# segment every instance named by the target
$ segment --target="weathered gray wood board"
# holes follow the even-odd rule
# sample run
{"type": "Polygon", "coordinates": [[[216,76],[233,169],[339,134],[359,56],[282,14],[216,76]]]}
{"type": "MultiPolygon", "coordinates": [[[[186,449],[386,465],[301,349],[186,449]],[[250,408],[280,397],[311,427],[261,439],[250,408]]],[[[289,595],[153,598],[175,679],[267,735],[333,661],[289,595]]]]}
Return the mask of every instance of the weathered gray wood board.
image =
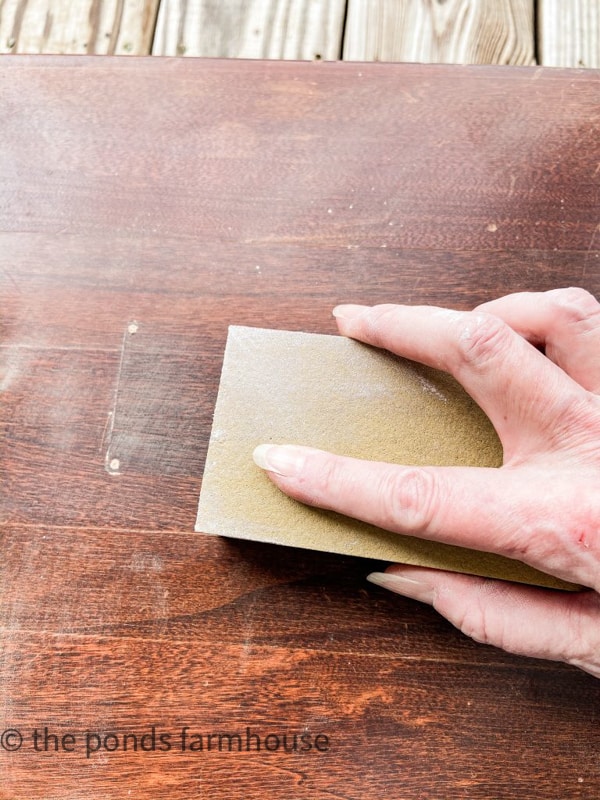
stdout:
{"type": "Polygon", "coordinates": [[[550,66],[600,68],[600,0],[538,0],[538,47],[540,63],[550,66]]]}
{"type": "Polygon", "coordinates": [[[424,0],[348,0],[347,22],[343,57],[347,60],[526,65],[534,62],[534,0],[448,0],[443,3],[424,0]]]}
{"type": "Polygon", "coordinates": [[[111,55],[149,55],[160,0],[4,0],[0,5],[0,53],[94,54],[111,55]]]}
{"type": "Polygon", "coordinates": [[[540,64],[567,67],[600,67],[600,0],[403,0],[221,0],[25,0],[1,0],[0,5],[0,53],[54,53],[155,55],[336,60],[343,56],[346,60],[532,65],[535,59],[535,43],[540,64]]]}
{"type": "Polygon", "coordinates": [[[212,0],[162,0],[152,52],[158,55],[177,55],[305,60],[321,59],[336,60],[340,57],[346,0],[229,0],[223,3],[212,0]]]}

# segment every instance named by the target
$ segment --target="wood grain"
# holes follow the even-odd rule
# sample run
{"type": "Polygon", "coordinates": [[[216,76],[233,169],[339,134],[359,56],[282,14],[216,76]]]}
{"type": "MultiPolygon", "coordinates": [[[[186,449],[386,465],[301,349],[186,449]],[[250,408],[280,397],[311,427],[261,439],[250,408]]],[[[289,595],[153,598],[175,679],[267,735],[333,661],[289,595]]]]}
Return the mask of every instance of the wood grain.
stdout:
{"type": "Polygon", "coordinates": [[[0,800],[146,797],[190,800],[204,794],[230,798],[461,798],[563,797],[596,800],[600,789],[600,682],[562,665],[518,658],[471,642],[425,607],[368,586],[363,577],[377,565],[358,559],[207,537],[192,532],[228,324],[232,323],[334,333],[330,308],[340,301],[433,303],[465,308],[503,293],[578,284],[600,295],[597,169],[600,141],[594,109],[600,74],[592,71],[437,66],[15,56],[1,61],[0,159],[0,730],[21,729],[25,740],[19,752],[0,751],[0,800]],[[264,749],[265,736],[295,732],[327,735],[328,750],[288,753],[264,749]],[[246,736],[246,728],[262,737],[262,751],[218,749],[218,732],[246,736]],[[192,735],[215,735],[216,748],[182,752],[176,746],[186,725],[192,735]],[[171,734],[169,751],[153,747],[153,734],[171,734]],[[85,736],[100,736],[100,748],[86,755],[85,736]]]}
{"type": "Polygon", "coordinates": [[[453,0],[442,2],[380,0],[368,3],[364,0],[268,0],[236,0],[226,3],[200,0],[4,0],[0,6],[0,53],[144,54],[255,58],[316,59],[338,60],[345,38],[344,57],[349,60],[500,64],[533,64],[535,36],[541,63],[551,66],[600,67],[600,14],[596,0],[537,0],[537,28],[534,32],[534,0],[453,0]]]}
{"type": "Polygon", "coordinates": [[[150,53],[157,13],[160,0],[3,0],[0,4],[0,53],[92,54],[111,55],[146,55],[150,53]]]}
{"type": "Polygon", "coordinates": [[[550,66],[600,68],[600,4],[595,0],[538,0],[538,48],[540,56],[540,63],[550,66]]]}
{"type": "Polygon", "coordinates": [[[336,60],[340,57],[346,0],[230,0],[225,3],[212,0],[162,0],[152,52],[156,55],[186,55],[190,56],[311,60],[318,59],[336,60]]]}
{"type": "Polygon", "coordinates": [[[434,63],[492,64],[528,65],[534,63],[534,0],[408,0],[402,3],[395,0],[348,0],[347,21],[344,45],[344,59],[358,61],[392,61],[434,63]]]}

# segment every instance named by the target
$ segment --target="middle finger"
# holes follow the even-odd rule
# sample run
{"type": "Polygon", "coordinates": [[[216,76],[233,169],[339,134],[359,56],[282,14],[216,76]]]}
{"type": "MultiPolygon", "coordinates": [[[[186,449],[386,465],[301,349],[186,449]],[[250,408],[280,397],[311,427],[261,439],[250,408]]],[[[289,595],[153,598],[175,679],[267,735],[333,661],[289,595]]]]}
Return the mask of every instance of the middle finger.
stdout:
{"type": "Polygon", "coordinates": [[[539,439],[547,437],[549,430],[573,404],[581,400],[583,392],[580,386],[500,319],[484,312],[464,312],[425,306],[380,305],[372,307],[343,305],[334,310],[340,333],[452,374],[485,412],[496,429],[505,449],[505,458],[523,447],[525,441],[534,437],[533,447],[539,447],[539,439]]]}

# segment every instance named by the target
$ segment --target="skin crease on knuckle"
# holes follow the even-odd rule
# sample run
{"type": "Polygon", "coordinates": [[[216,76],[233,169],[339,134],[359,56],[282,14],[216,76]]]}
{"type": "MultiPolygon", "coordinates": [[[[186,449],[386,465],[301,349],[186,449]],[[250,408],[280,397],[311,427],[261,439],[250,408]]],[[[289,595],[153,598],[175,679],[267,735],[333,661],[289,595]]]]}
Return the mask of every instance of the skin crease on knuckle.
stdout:
{"type": "Polygon", "coordinates": [[[507,643],[502,619],[498,614],[493,618],[495,622],[492,626],[492,616],[486,612],[486,607],[479,590],[475,595],[472,602],[464,605],[459,616],[451,621],[460,631],[478,643],[497,646],[503,649],[507,649],[507,643]]]}
{"type": "Polygon", "coordinates": [[[560,659],[590,673],[596,677],[600,677],[600,596],[595,593],[588,593],[581,598],[580,606],[570,611],[569,628],[572,634],[563,644],[563,653],[560,659]]]}
{"type": "Polygon", "coordinates": [[[514,654],[565,662],[578,667],[596,676],[600,676],[600,636],[598,632],[598,615],[600,611],[600,598],[595,592],[587,592],[576,596],[570,595],[567,603],[560,607],[552,605],[545,620],[541,619],[527,598],[513,595],[510,584],[493,581],[482,580],[471,587],[467,595],[457,596],[455,592],[437,591],[433,604],[435,609],[465,634],[477,642],[498,647],[514,654]]]}
{"type": "Polygon", "coordinates": [[[568,287],[570,288],[548,292],[548,295],[556,309],[566,323],[578,327],[582,327],[584,331],[597,328],[600,323],[600,305],[593,295],[584,289],[577,287],[568,287]]]}
{"type": "Polygon", "coordinates": [[[471,370],[477,370],[486,369],[500,358],[509,354],[511,339],[510,328],[498,318],[484,312],[471,312],[458,319],[456,326],[457,355],[461,364],[471,370]]]}
{"type": "Polygon", "coordinates": [[[545,636],[533,641],[538,647],[530,654],[570,664],[586,671],[600,678],[600,597],[597,592],[588,591],[568,596],[558,609],[554,609],[551,617],[549,613],[544,629],[545,636]]]}
{"type": "Polygon", "coordinates": [[[308,459],[303,471],[305,475],[310,477],[306,478],[301,475],[298,480],[298,492],[302,494],[301,499],[309,504],[324,507],[331,507],[327,499],[346,496],[352,493],[353,489],[352,485],[353,480],[351,471],[343,469],[339,460],[336,456],[329,454],[321,455],[308,459]],[[307,495],[307,486],[311,487],[307,495]]]}
{"type": "Polygon", "coordinates": [[[433,607],[463,633],[479,643],[498,647],[512,653],[525,656],[538,655],[552,658],[552,645],[538,643],[538,650],[527,633],[527,625],[515,626],[514,619],[515,612],[521,614],[527,611],[526,602],[515,601],[510,584],[485,579],[481,579],[468,589],[468,594],[459,597],[453,592],[439,591],[434,600],[433,607]]]}
{"type": "Polygon", "coordinates": [[[385,527],[390,529],[418,533],[427,531],[431,527],[436,515],[436,510],[439,506],[439,489],[432,474],[426,470],[415,467],[400,468],[395,467],[384,473],[377,494],[382,503],[381,514],[385,527]]]}

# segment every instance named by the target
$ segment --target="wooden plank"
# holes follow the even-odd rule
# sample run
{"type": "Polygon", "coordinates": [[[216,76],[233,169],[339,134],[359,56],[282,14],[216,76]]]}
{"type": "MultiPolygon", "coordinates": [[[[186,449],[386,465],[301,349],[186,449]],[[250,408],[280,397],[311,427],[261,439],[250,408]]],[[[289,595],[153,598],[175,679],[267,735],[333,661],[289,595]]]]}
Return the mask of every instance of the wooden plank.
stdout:
{"type": "Polygon", "coordinates": [[[55,54],[95,54],[142,55],[149,54],[160,0],[4,0],[0,5],[0,53],[55,54]]]}
{"type": "Polygon", "coordinates": [[[600,68],[600,0],[538,0],[538,49],[540,63],[550,66],[600,68]]]}
{"type": "MultiPolygon", "coordinates": [[[[60,588],[83,601],[90,626],[74,635],[43,635],[15,630],[3,651],[0,678],[10,729],[23,732],[20,752],[3,752],[0,773],[5,800],[41,800],[65,798],[188,800],[210,797],[232,800],[378,800],[383,797],[411,800],[426,798],[514,800],[515,789],[531,800],[554,797],[594,800],[598,797],[597,718],[600,684],[560,666],[521,668],[415,659],[401,654],[410,632],[397,626],[396,654],[328,650],[327,639],[336,639],[342,617],[349,628],[356,616],[345,614],[338,587],[325,576],[315,591],[316,606],[302,603],[272,606],[282,596],[304,596],[293,585],[274,596],[267,591],[238,592],[233,600],[208,613],[194,606],[182,617],[179,635],[168,642],[160,634],[173,611],[159,569],[150,562],[140,597],[133,582],[115,584],[115,595],[87,593],[85,584],[60,588]],[[96,611],[105,602],[116,608],[131,592],[141,604],[150,600],[148,636],[138,635],[136,623],[123,617],[123,635],[115,638],[95,627],[96,611]],[[289,618],[300,617],[306,627],[279,647],[262,638],[262,626],[271,616],[284,626],[289,618]],[[320,615],[330,630],[321,649],[305,649],[306,629],[320,615]],[[201,622],[218,617],[217,631],[238,632],[236,643],[204,635],[201,622]],[[293,751],[293,734],[306,735],[311,749],[293,751]],[[200,636],[186,630],[186,618],[199,620],[200,636]],[[320,752],[314,745],[318,734],[326,737],[320,752]],[[336,611],[327,608],[331,590],[336,611]],[[288,736],[286,753],[281,741],[284,733],[288,736]]],[[[353,598],[362,624],[372,615],[375,627],[362,632],[370,646],[393,613],[353,598]]],[[[135,576],[145,568],[139,560],[131,569],[135,576]]],[[[433,618],[433,609],[415,616],[433,618]]]]}
{"type": "Polygon", "coordinates": [[[348,8],[343,57],[347,60],[366,61],[392,61],[434,63],[493,64],[528,65],[534,63],[534,0],[438,0],[434,2],[427,0],[348,0],[348,8]]]}
{"type": "Polygon", "coordinates": [[[216,0],[161,0],[155,39],[152,52],[156,55],[180,55],[237,58],[258,58],[304,60],[335,60],[340,57],[345,7],[345,0],[227,0],[223,3],[216,0]]]}
{"type": "Polygon", "coordinates": [[[253,595],[260,595],[260,605],[277,609],[287,622],[282,626],[277,615],[262,614],[260,630],[253,632],[254,646],[285,648],[293,640],[304,650],[328,653],[372,655],[369,636],[378,635],[378,657],[444,661],[510,668],[524,664],[514,656],[447,633],[447,624],[425,606],[402,601],[387,593],[356,591],[363,584],[365,569],[377,562],[301,549],[230,540],[181,531],[129,530],[127,535],[104,528],[64,528],[8,524],[0,532],[0,586],[0,627],[11,625],[22,631],[40,631],[39,609],[48,609],[43,621],[44,632],[53,636],[91,634],[102,627],[103,635],[115,638],[162,639],[167,647],[170,640],[206,640],[234,646],[244,644],[244,613],[253,595]],[[314,615],[309,642],[303,642],[303,629],[309,610],[322,606],[322,581],[327,583],[328,602],[320,615],[314,615]],[[65,578],[86,597],[65,594],[60,615],[52,612],[54,599],[66,591],[65,578]],[[158,622],[150,612],[153,599],[168,599],[169,614],[158,622]],[[131,590],[120,594],[122,571],[116,565],[129,565],[132,575],[127,579],[131,590]],[[120,603],[103,606],[93,601],[105,594],[120,597],[120,603]],[[18,596],[19,606],[10,603],[18,596]]]}

